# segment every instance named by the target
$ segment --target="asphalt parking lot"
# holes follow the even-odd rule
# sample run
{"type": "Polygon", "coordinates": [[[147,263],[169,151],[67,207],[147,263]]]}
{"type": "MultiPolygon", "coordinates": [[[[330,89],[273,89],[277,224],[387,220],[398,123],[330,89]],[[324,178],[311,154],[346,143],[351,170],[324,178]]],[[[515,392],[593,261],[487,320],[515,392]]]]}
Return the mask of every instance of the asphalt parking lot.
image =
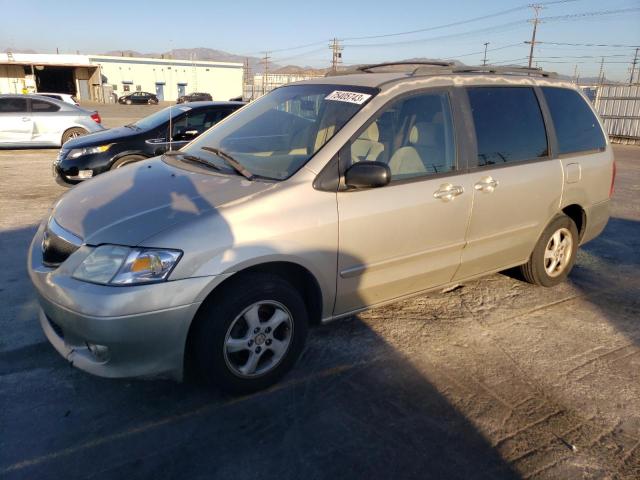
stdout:
{"type": "MultiPolygon", "coordinates": [[[[193,385],[160,380],[113,380],[94,377],[69,366],[47,342],[37,323],[37,303],[26,273],[26,252],[37,225],[64,190],[54,182],[49,168],[57,150],[0,151],[0,252],[4,255],[0,291],[0,478],[247,478],[310,479],[339,478],[640,479],[640,147],[615,146],[618,173],[612,217],[603,235],[582,248],[569,281],[551,290],[533,286],[501,273],[444,292],[431,293],[311,330],[308,347],[293,372],[272,389],[245,397],[232,397],[193,385]]],[[[106,125],[113,126],[159,107],[99,107],[106,125]]]]}

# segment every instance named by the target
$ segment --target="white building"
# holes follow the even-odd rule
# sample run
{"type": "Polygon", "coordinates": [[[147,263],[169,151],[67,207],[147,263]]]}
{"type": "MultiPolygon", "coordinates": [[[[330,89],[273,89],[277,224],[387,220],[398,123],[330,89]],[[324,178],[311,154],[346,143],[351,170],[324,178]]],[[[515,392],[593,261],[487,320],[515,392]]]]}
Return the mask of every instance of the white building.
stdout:
{"type": "Polygon", "coordinates": [[[39,91],[70,93],[76,95],[80,101],[112,101],[111,91],[117,96],[136,91],[145,91],[155,93],[161,101],[175,101],[177,97],[186,93],[199,92],[210,93],[214,100],[226,100],[242,95],[243,64],[239,63],[127,57],[88,55],[22,54],[0,53],[0,93],[35,93],[39,91]]]}
{"type": "Polygon", "coordinates": [[[274,89],[289,83],[323,77],[323,75],[302,72],[300,73],[270,73],[265,76],[265,75],[261,73],[253,75],[252,83],[244,85],[244,99],[255,99],[274,89]]]}

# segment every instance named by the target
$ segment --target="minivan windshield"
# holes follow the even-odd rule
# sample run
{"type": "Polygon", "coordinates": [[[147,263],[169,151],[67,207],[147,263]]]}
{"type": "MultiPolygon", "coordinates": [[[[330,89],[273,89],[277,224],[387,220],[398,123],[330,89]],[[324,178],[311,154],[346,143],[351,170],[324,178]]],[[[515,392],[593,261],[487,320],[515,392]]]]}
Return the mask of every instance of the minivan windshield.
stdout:
{"type": "Polygon", "coordinates": [[[161,126],[163,123],[168,122],[169,118],[174,118],[192,109],[191,107],[185,106],[171,106],[143,118],[130,125],[138,129],[147,130],[161,126]]]}
{"type": "Polygon", "coordinates": [[[367,103],[379,90],[372,88],[355,86],[320,84],[303,84],[278,88],[239,110],[233,115],[199,137],[182,150],[196,156],[206,156],[229,171],[228,166],[216,151],[232,158],[249,172],[257,177],[279,180],[284,180],[297,171],[345,125],[349,119],[367,103]]]}

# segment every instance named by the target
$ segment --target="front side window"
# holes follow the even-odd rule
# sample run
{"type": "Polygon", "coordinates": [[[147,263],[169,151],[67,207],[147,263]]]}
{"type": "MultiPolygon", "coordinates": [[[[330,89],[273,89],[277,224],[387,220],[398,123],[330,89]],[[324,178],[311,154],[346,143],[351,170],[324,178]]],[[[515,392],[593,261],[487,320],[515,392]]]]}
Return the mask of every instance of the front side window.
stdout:
{"type": "Polygon", "coordinates": [[[534,89],[529,87],[476,87],[467,89],[470,105],[472,110],[478,149],[477,156],[478,166],[489,166],[534,159],[548,156],[547,140],[544,122],[534,89]]]}
{"type": "Polygon", "coordinates": [[[381,111],[350,144],[351,163],[363,161],[379,161],[388,164],[392,173],[391,181],[448,172],[456,170],[453,125],[448,95],[444,93],[430,93],[412,96],[395,102],[381,111]]]}
{"type": "Polygon", "coordinates": [[[603,150],[606,146],[606,141],[596,116],[583,98],[578,92],[570,89],[553,87],[541,87],[552,118],[558,141],[559,153],[563,154],[595,150],[603,150]]]}
{"type": "Polygon", "coordinates": [[[203,147],[218,149],[239,162],[254,175],[279,180],[286,179],[298,170],[340,130],[352,116],[378,92],[374,88],[341,85],[307,84],[281,87],[247,105],[223,123],[202,135],[183,150],[193,155],[206,156],[224,168],[225,164],[218,156],[203,149],[203,147]]]}
{"type": "Polygon", "coordinates": [[[31,102],[31,109],[33,113],[56,112],[61,108],[59,106],[42,100],[32,99],[31,102]]]}
{"type": "Polygon", "coordinates": [[[2,98],[0,101],[0,113],[10,113],[27,112],[27,102],[26,98],[2,98]]]}
{"type": "Polygon", "coordinates": [[[169,121],[170,118],[174,119],[179,116],[191,110],[191,107],[179,105],[181,106],[174,106],[168,107],[143,118],[127,126],[142,130],[146,130],[156,128],[169,121]]]}

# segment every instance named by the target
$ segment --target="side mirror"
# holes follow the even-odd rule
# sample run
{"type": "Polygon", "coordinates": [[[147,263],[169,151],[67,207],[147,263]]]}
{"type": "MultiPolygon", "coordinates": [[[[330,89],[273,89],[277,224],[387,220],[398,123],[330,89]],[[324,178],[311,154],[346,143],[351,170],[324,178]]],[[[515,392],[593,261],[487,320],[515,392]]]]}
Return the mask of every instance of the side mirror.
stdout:
{"type": "Polygon", "coordinates": [[[389,167],[386,163],[375,161],[362,161],[354,164],[345,172],[345,182],[347,186],[355,188],[373,188],[385,186],[391,181],[391,172],[389,167]]]}

